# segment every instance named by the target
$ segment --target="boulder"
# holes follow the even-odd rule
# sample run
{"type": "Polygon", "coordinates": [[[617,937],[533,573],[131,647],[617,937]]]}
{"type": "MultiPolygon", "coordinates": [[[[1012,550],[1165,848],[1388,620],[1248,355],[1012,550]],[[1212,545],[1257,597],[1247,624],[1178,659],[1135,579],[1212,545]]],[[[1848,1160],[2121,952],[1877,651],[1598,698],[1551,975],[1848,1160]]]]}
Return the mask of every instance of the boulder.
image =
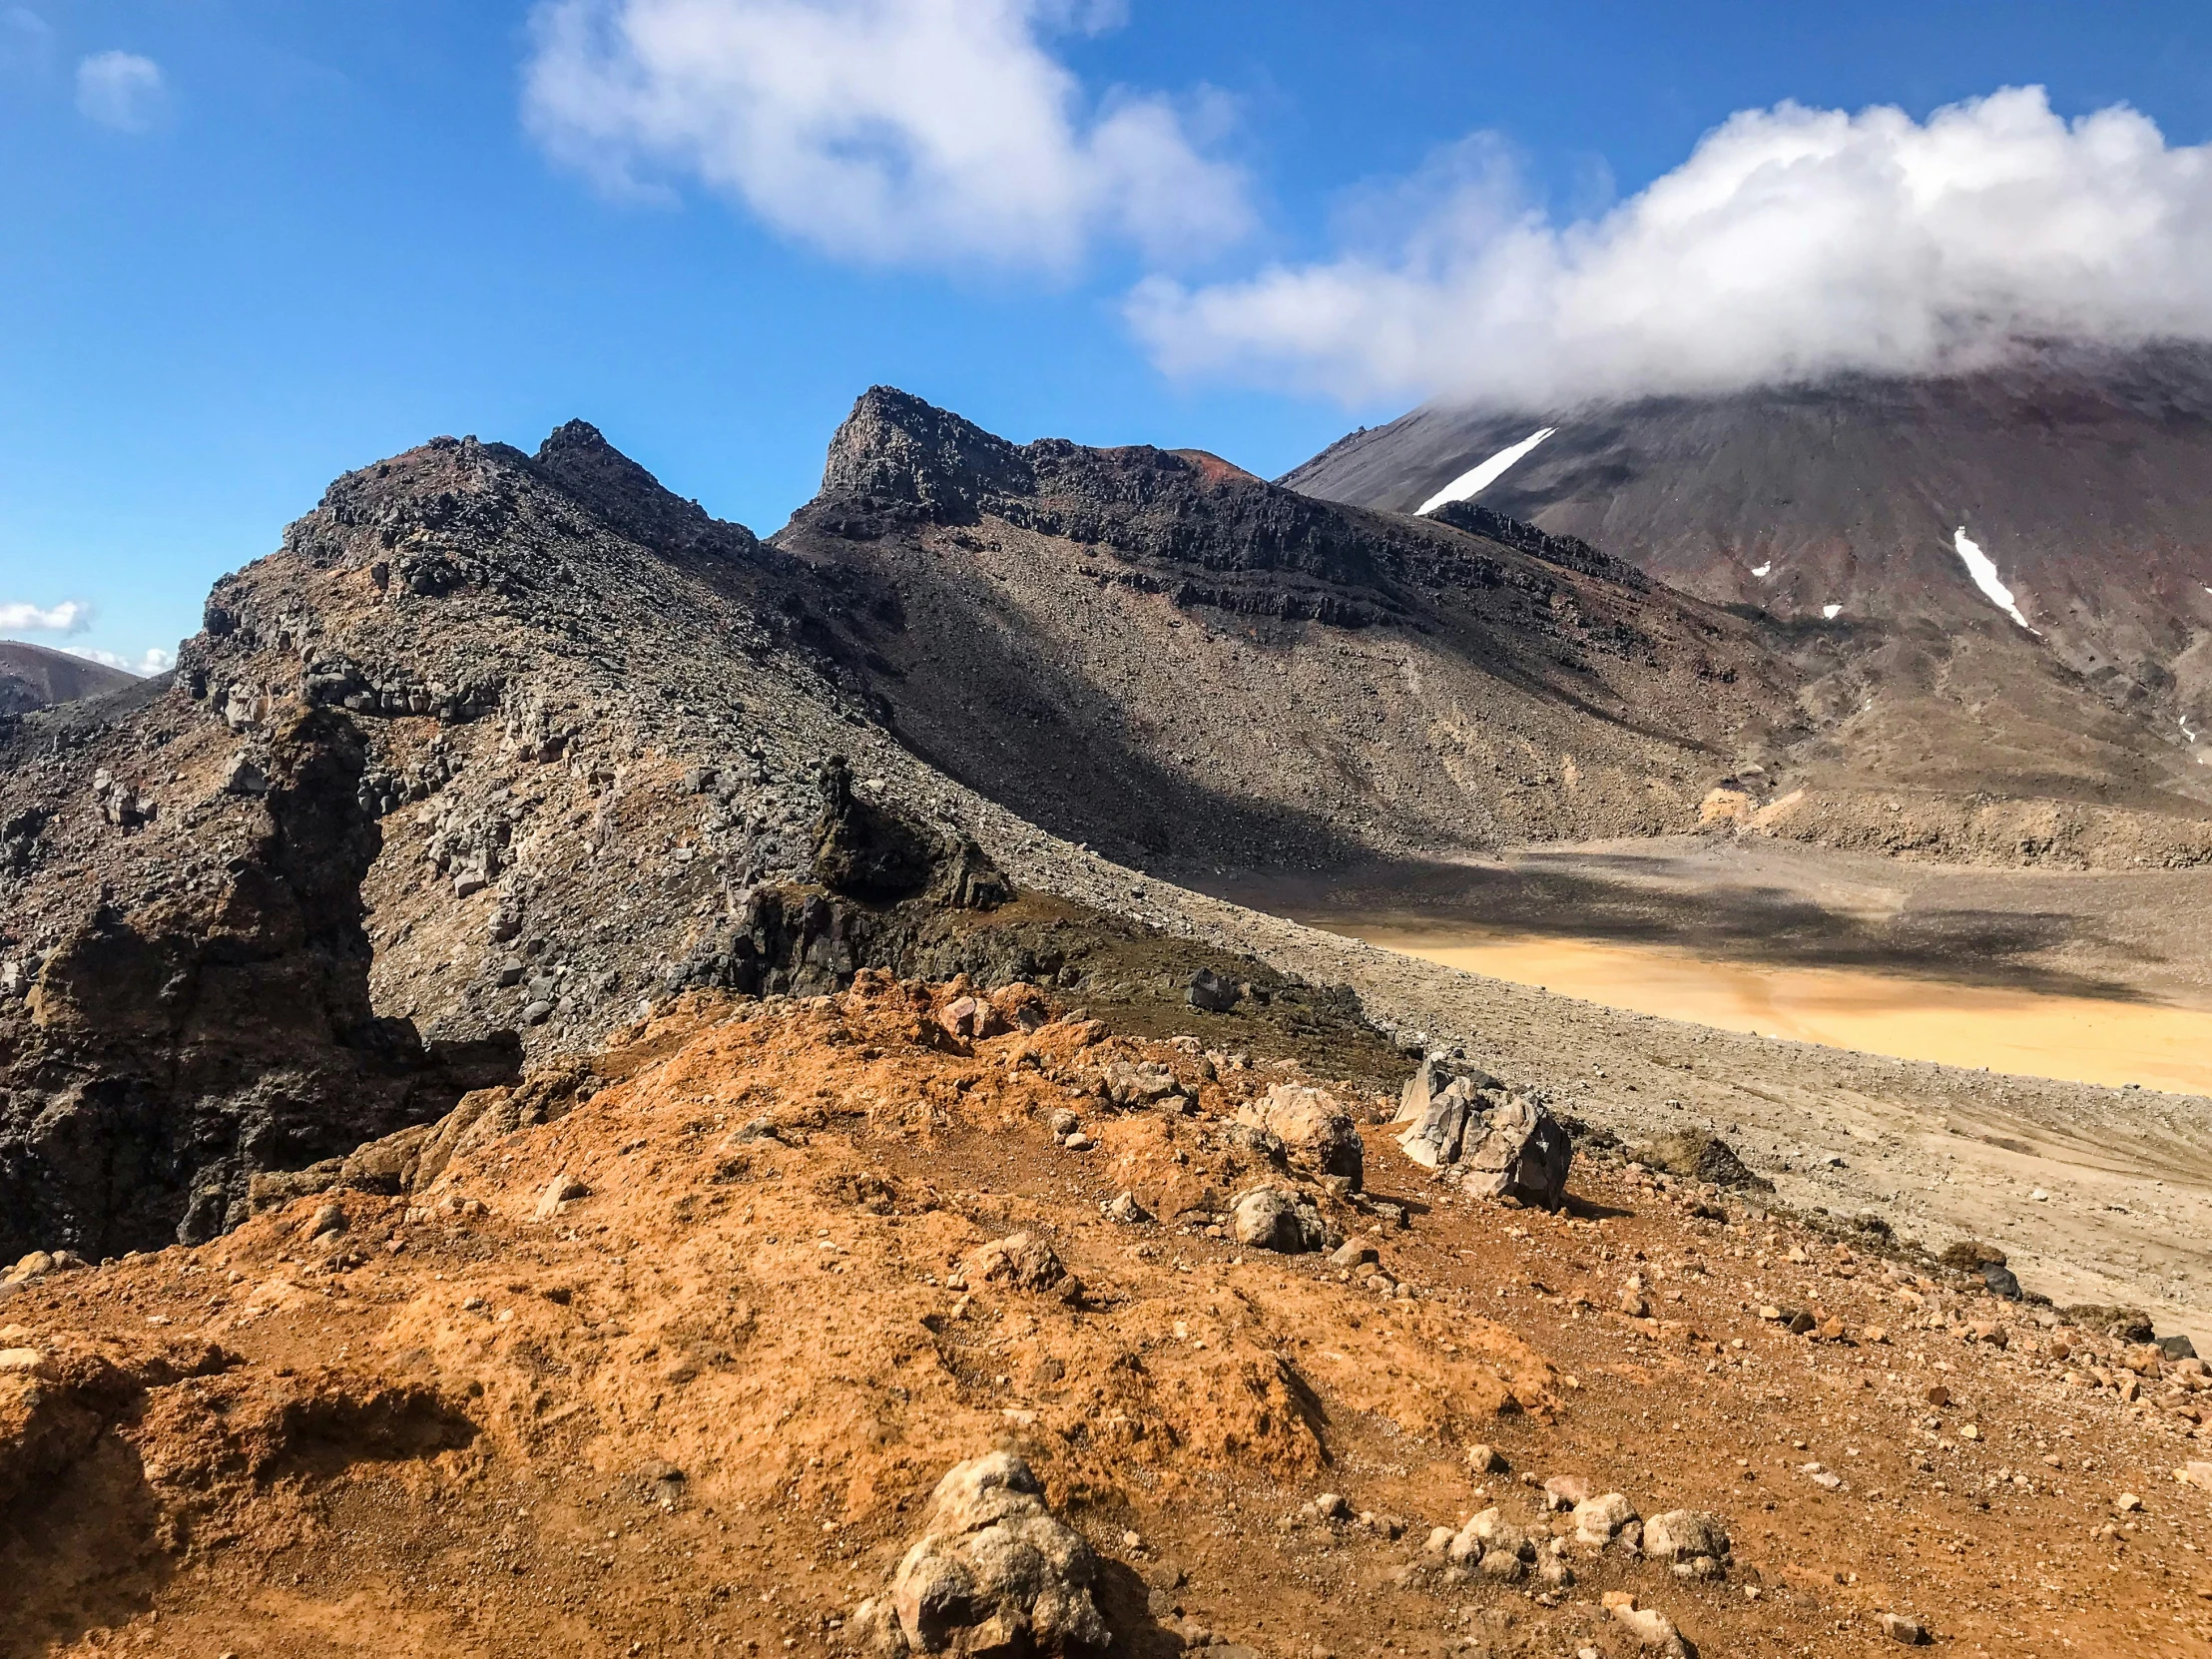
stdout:
{"type": "Polygon", "coordinates": [[[1564,1201],[1572,1148],[1566,1129],[1545,1108],[1518,1096],[1492,1111],[1479,1140],[1470,1137],[1460,1159],[1467,1172],[1461,1187],[1484,1196],[1507,1197],[1553,1209],[1564,1201]]]}
{"type": "Polygon", "coordinates": [[[1000,1283],[1023,1291],[1051,1291],[1070,1282],[1067,1269],[1043,1237],[1023,1231],[980,1246],[965,1264],[968,1283],[1000,1283]]]}
{"type": "Polygon", "coordinates": [[[1361,1188],[1364,1176],[1364,1144],[1352,1117],[1334,1097],[1323,1090],[1304,1085],[1273,1084],[1262,1099],[1245,1103],[1238,1111],[1238,1121],[1279,1137],[1293,1161],[1325,1175],[1347,1178],[1355,1192],[1361,1188]]]}
{"type": "Polygon", "coordinates": [[[1269,1186],[1257,1188],[1237,1197],[1232,1207],[1233,1234],[1237,1244],[1287,1254],[1301,1254],[1321,1250],[1329,1245],[1328,1229],[1316,1206],[1302,1195],[1284,1188],[1269,1186]]]}
{"type": "Polygon", "coordinates": [[[1209,969],[1201,969],[1192,978],[1187,993],[1190,1006],[1201,1011],[1216,1013],[1227,1013],[1233,1010],[1241,998],[1240,988],[1235,982],[1224,979],[1209,969]]]}
{"type": "Polygon", "coordinates": [[[1622,1493],[1610,1492],[1598,1496],[1588,1497],[1575,1505],[1573,1514],[1579,1542],[1601,1546],[1608,1544],[1631,1521],[1637,1518],[1634,1508],[1622,1493]]]}
{"type": "Polygon", "coordinates": [[[1678,1508],[1652,1517],[1644,1522],[1642,1545],[1644,1553],[1651,1558],[1673,1562],[1687,1562],[1703,1556],[1723,1561],[1730,1553],[1731,1543],[1723,1521],[1710,1513],[1678,1508]]]}
{"type": "Polygon", "coordinates": [[[901,1559],[885,1595],[860,1603],[851,1626],[862,1647],[883,1659],[915,1653],[990,1656],[1033,1654],[1049,1659],[1083,1659],[1104,1652],[1111,1635],[1093,1597],[1097,1561],[1082,1537],[1055,1517],[1044,1502],[1037,1477],[1020,1457],[1002,1450],[957,1465],[940,1480],[924,1534],[901,1559]]]}

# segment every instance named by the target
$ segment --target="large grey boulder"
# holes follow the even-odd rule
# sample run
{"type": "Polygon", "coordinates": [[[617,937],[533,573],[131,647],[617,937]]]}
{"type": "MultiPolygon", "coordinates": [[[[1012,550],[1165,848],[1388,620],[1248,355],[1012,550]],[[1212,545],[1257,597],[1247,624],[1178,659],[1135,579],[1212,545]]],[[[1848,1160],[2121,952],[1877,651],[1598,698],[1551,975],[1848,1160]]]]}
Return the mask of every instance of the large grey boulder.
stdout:
{"type": "Polygon", "coordinates": [[[939,1482],[924,1535],[905,1553],[884,1596],[862,1602],[853,1615],[853,1632],[865,1649],[884,1659],[917,1653],[995,1656],[1034,1654],[1053,1659],[1089,1659],[1107,1647],[1111,1634],[1093,1598],[1097,1561],[1082,1537],[1051,1514],[1029,1464],[1011,1452],[999,1451],[955,1465],[939,1482]]]}
{"type": "Polygon", "coordinates": [[[1461,1151],[1462,1190],[1493,1197],[1509,1197],[1552,1209],[1564,1202],[1573,1149],[1567,1131],[1546,1108],[1516,1096],[1490,1113],[1477,1139],[1471,1130],[1461,1151]]]}

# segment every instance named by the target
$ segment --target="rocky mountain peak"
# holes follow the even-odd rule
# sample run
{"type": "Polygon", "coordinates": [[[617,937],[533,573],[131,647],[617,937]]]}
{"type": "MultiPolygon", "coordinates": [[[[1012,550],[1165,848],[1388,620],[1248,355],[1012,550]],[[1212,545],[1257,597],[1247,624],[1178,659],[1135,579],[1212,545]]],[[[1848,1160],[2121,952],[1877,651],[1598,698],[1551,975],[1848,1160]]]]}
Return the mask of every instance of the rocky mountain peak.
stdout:
{"type": "Polygon", "coordinates": [[[539,474],[618,533],[665,556],[695,555],[745,557],[757,552],[758,540],[746,526],[713,518],[696,500],[688,500],[665,488],[651,472],[613,446],[593,424],[574,418],[550,432],[532,459],[539,474]]]}
{"type": "Polygon", "coordinates": [[[982,500],[995,495],[1026,495],[1036,487],[1032,466],[1020,448],[962,418],[896,388],[875,385],[862,394],[830,442],[821,491],[825,499],[863,499],[918,508],[924,516],[948,522],[972,520],[982,500]]]}

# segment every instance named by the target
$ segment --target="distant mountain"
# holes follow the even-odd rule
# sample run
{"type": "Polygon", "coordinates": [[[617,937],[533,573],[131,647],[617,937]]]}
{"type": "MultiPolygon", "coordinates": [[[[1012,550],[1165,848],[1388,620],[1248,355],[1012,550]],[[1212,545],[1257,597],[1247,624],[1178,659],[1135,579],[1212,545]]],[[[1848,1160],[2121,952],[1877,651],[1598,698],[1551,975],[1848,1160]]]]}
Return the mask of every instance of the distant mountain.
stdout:
{"type": "Polygon", "coordinates": [[[851,596],[824,609],[823,630],[907,744],[954,777],[1054,832],[1166,867],[1326,861],[1370,852],[1482,848],[1518,841],[1658,831],[1695,826],[1715,788],[1734,782],[1760,829],[1857,847],[1942,857],[2124,864],[2200,861],[2212,836],[2212,773],[2133,684],[2098,687],[1978,598],[1953,619],[1779,616],[1697,600],[1576,537],[1550,534],[1465,500],[1423,517],[1345,506],[1273,485],[1201,451],[1011,443],[901,392],[868,392],[832,441],[821,495],[772,538],[851,596]]]}
{"type": "Polygon", "coordinates": [[[63,652],[19,641],[0,640],[0,714],[20,713],[107,694],[136,683],[133,675],[63,652]]]}
{"type": "Polygon", "coordinates": [[[2173,345],[2127,353],[2051,349],[2010,367],[1941,379],[1853,378],[1710,397],[1664,397],[1575,407],[1472,411],[1425,406],[1387,425],[1349,436],[1281,480],[1303,494],[1372,508],[1411,512],[1470,473],[1479,503],[1557,534],[1582,537],[1709,602],[1756,605],[1784,618],[1872,618],[1887,624],[1987,622],[2005,618],[2004,593],[2047,652],[2121,699],[2141,697],[2193,730],[2212,727],[2212,348],[2173,345]],[[1505,453],[1550,429],[1515,460],[1505,453]]]}
{"type": "Polygon", "coordinates": [[[901,392],[879,387],[863,396],[831,443],[821,495],[770,540],[851,595],[824,618],[905,742],[952,776],[1055,832],[1131,858],[1213,864],[1324,860],[1382,848],[1486,846],[1519,839],[1646,832],[1694,822],[1698,801],[1743,758],[1805,732],[1800,669],[1776,632],[1674,592],[1585,548],[1478,515],[1431,521],[1369,513],[1303,498],[1201,451],[1008,441],[901,392]]]}

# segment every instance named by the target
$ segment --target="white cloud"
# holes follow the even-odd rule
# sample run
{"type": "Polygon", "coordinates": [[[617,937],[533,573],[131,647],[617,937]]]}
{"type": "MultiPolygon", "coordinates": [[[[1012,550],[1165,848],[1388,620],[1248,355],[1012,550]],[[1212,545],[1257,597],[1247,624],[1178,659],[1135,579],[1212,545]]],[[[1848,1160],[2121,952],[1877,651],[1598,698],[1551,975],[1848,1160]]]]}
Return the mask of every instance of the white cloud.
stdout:
{"type": "Polygon", "coordinates": [[[79,113],[98,124],[127,134],[147,131],[159,110],[165,83],[159,66],[152,59],[120,51],[107,51],[84,58],[77,67],[76,100],[79,113]]]}
{"type": "Polygon", "coordinates": [[[1195,130],[1218,118],[1218,107],[1186,114],[1161,97],[1119,91],[1096,103],[1045,44],[1052,30],[1106,28],[1121,18],[1117,0],[539,0],[524,98],[526,124],[551,154],[614,192],[657,192],[669,178],[695,178],[741,203],[774,229],[840,258],[876,264],[948,264],[1067,269],[1101,236],[1129,240],[1157,260],[1183,259],[1242,235],[1252,222],[1240,171],[1203,153],[1195,130]]]}
{"type": "Polygon", "coordinates": [[[108,650],[80,647],[64,647],[68,653],[138,677],[148,677],[165,672],[175,665],[175,653],[157,648],[150,648],[136,662],[108,650]]]}
{"type": "Polygon", "coordinates": [[[43,71],[49,64],[55,31],[41,16],[23,5],[0,6],[0,73],[15,72],[34,73],[43,71]]]}
{"type": "Polygon", "coordinates": [[[24,602],[0,602],[0,629],[12,631],[32,631],[74,634],[84,632],[91,624],[91,607],[76,601],[66,601],[48,608],[24,602]]]}
{"type": "Polygon", "coordinates": [[[1684,165],[1605,214],[1561,225],[1531,207],[1495,144],[1475,140],[1438,159],[1423,177],[1384,198],[1404,211],[1388,248],[1349,250],[1324,263],[1271,269],[1249,279],[1194,288],[1153,278],[1130,296],[1129,318],[1170,372],[1228,374],[1357,397],[1399,396],[1533,404],[1646,391],[1716,390],[1852,370],[1909,372],[1987,361],[2021,338],[2068,338],[2112,344],[2212,335],[2212,147],[2169,147],[2152,121],[2123,106],[2064,122],[2036,87],[1951,105],[1920,124],[1893,107],[1850,114],[1788,105],[1737,114],[1704,138],[1684,165]]]}

